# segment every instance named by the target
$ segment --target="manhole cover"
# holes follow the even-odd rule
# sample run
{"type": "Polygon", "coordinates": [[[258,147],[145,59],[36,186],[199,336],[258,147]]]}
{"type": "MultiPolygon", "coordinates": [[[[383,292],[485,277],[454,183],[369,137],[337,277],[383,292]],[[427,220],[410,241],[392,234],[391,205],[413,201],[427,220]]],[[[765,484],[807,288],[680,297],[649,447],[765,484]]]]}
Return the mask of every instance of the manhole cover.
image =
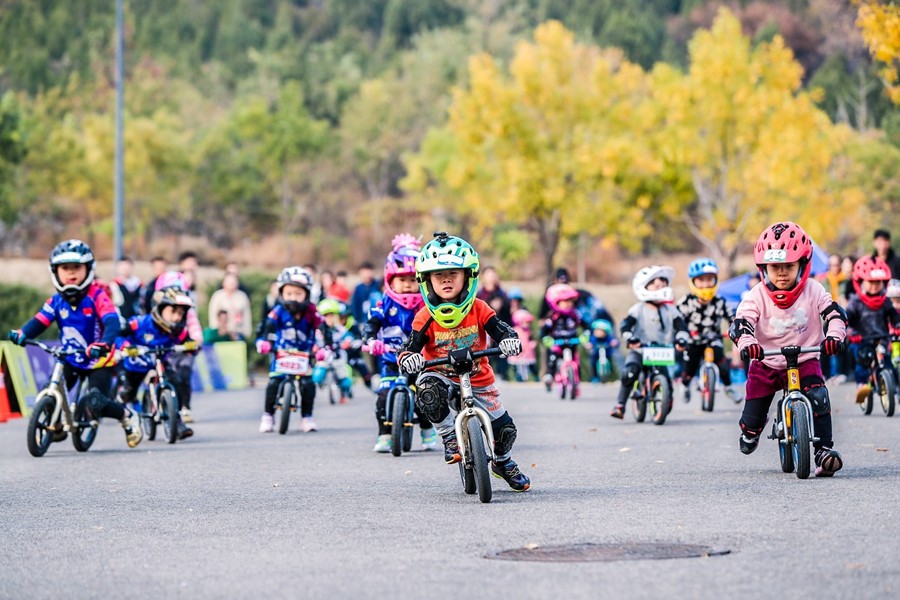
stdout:
{"type": "Polygon", "coordinates": [[[714,549],[703,545],[668,543],[640,543],[606,544],[582,543],[578,544],[547,546],[529,546],[487,554],[486,558],[502,560],[547,562],[609,562],[627,560],[667,559],[704,557],[729,554],[731,550],[723,549],[714,549]]]}

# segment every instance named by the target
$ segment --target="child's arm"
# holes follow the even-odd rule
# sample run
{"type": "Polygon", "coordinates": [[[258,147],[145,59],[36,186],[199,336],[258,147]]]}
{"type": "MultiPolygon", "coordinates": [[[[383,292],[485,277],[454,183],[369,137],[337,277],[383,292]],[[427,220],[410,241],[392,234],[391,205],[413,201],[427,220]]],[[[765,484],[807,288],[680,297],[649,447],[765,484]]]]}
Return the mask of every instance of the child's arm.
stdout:
{"type": "Polygon", "coordinates": [[[622,341],[629,347],[636,347],[640,345],[640,340],[635,338],[634,329],[637,324],[637,319],[636,314],[640,307],[639,305],[635,305],[629,310],[627,315],[620,325],[620,330],[622,341]]]}
{"type": "Polygon", "coordinates": [[[753,301],[752,296],[748,296],[740,303],[734,320],[729,327],[729,337],[738,348],[743,359],[762,359],[762,349],[755,335],[755,331],[759,316],[759,309],[753,301]]]}

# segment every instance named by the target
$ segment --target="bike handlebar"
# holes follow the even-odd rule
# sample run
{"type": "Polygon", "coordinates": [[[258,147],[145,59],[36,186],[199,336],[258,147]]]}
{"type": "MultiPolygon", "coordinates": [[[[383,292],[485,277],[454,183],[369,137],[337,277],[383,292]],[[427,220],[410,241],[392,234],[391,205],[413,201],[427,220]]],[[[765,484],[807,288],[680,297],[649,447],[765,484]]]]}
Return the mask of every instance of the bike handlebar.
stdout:
{"type": "Polygon", "coordinates": [[[71,348],[67,349],[63,346],[53,347],[49,346],[39,340],[27,339],[23,341],[25,345],[30,345],[35,346],[56,357],[83,354],[88,350],[85,348],[71,348]]]}
{"type": "Polygon", "coordinates": [[[177,344],[175,345],[155,346],[155,347],[132,345],[124,347],[118,351],[121,356],[133,358],[150,354],[160,354],[171,351],[180,352],[185,352],[192,351],[198,348],[188,349],[185,344],[177,344]],[[135,349],[137,352],[130,351],[135,349]]]}
{"type": "MultiPolygon", "coordinates": [[[[476,351],[470,353],[471,360],[474,360],[482,357],[495,356],[501,355],[502,353],[499,347],[494,347],[483,350],[476,351]]],[[[424,363],[423,368],[426,368],[450,364],[451,356],[449,355],[444,357],[429,360],[424,363]]]]}
{"type": "Polygon", "coordinates": [[[791,355],[796,355],[810,353],[821,353],[822,350],[820,346],[811,346],[805,347],[791,346],[787,346],[779,349],[775,349],[763,350],[763,357],[776,356],[782,355],[786,356],[791,355]]]}

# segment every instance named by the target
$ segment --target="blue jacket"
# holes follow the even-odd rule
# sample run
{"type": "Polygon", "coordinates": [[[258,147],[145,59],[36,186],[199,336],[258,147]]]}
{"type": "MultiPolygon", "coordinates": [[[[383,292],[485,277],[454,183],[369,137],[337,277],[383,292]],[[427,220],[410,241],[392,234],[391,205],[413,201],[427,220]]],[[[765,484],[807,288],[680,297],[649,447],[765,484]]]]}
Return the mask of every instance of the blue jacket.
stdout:
{"type": "MultiPolygon", "coordinates": [[[[161,330],[153,320],[152,315],[143,315],[129,320],[126,327],[121,336],[117,341],[117,346],[134,345],[154,348],[182,343],[188,339],[186,331],[177,336],[172,335],[161,330]]],[[[149,355],[136,357],[127,357],[122,361],[122,365],[125,370],[133,372],[146,373],[156,367],[153,357],[149,355]]]]}

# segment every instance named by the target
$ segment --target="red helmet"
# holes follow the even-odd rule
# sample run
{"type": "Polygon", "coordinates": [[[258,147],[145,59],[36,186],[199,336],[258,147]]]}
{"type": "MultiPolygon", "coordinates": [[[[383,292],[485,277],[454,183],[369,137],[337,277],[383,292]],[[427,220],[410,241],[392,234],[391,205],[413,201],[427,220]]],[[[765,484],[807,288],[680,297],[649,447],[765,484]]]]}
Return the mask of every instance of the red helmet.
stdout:
{"type": "Polygon", "coordinates": [[[755,245],[754,260],[760,272],[760,277],[769,296],[778,307],[783,309],[791,307],[802,292],[810,275],[812,252],[813,248],[811,239],[799,225],[789,221],[784,221],[769,226],[760,235],[755,245]],[[791,263],[798,262],[800,267],[796,283],[790,290],[779,290],[770,282],[765,267],[768,264],[791,263]]]}
{"type": "Polygon", "coordinates": [[[877,310],[881,308],[886,297],[886,284],[878,294],[872,295],[866,294],[862,289],[862,281],[879,281],[888,282],[891,278],[891,272],[887,263],[879,257],[863,256],[854,264],[852,276],[853,287],[856,293],[864,304],[870,309],[877,310]]]}

